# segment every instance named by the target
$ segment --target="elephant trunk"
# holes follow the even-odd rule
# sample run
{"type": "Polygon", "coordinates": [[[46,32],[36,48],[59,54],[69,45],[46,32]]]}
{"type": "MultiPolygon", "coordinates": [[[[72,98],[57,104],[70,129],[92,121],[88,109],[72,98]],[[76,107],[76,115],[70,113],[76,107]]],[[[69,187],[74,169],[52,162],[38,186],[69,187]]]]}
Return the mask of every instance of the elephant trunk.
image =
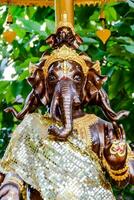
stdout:
{"type": "MultiPolygon", "coordinates": [[[[74,100],[78,99],[75,97],[78,96],[74,93],[76,93],[76,91],[73,87],[73,85],[71,81],[68,80],[64,81],[64,80],[59,82],[60,86],[60,92],[57,93],[60,95],[59,100],[58,106],[59,106],[61,113],[61,118],[63,125],[63,127],[60,127],[60,128],[54,125],[49,128],[49,133],[56,136],[57,139],[61,140],[61,141],[66,139],[67,137],[71,132],[73,127],[72,116],[72,109],[74,100]]],[[[51,107],[51,110],[53,110],[53,115],[54,113],[54,112],[53,108],[51,107]]],[[[55,96],[52,98],[57,99],[55,96]]],[[[53,105],[55,104],[50,105],[52,106],[53,105]]]]}
{"type": "Polygon", "coordinates": [[[63,86],[62,95],[61,102],[60,106],[61,105],[60,107],[62,115],[61,117],[63,124],[64,127],[66,132],[69,133],[72,131],[72,106],[74,97],[75,96],[70,93],[72,92],[69,92],[69,89],[66,85],[64,88],[63,86]]]}

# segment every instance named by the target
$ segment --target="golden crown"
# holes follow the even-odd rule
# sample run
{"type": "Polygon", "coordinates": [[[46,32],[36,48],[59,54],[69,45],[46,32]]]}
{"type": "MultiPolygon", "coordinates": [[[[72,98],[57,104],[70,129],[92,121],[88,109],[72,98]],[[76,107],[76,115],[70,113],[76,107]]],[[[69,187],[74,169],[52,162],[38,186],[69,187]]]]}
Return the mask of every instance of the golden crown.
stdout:
{"type": "Polygon", "coordinates": [[[44,66],[43,71],[44,69],[44,74],[46,75],[51,64],[57,61],[61,61],[59,60],[66,61],[74,61],[78,63],[82,68],[84,74],[86,75],[89,69],[89,68],[86,63],[82,56],[77,53],[76,50],[71,49],[73,48],[68,47],[65,45],[62,46],[62,47],[55,50],[49,55],[43,57],[45,58],[42,58],[46,60],[44,66]]]}
{"type": "MultiPolygon", "coordinates": [[[[63,64],[62,69],[65,71],[63,72],[67,72],[69,69],[66,61],[74,61],[79,64],[82,68],[84,75],[88,75],[87,74],[90,68],[86,63],[87,62],[92,62],[90,58],[86,55],[79,55],[76,51],[71,48],[66,46],[66,45],[61,46],[63,47],[53,50],[53,51],[50,55],[46,55],[41,58],[41,61],[45,60],[44,66],[43,67],[44,75],[46,76],[48,72],[50,65],[57,61],[63,61],[63,64]]],[[[96,63],[92,63],[91,68],[96,70],[100,75],[101,73],[100,62],[98,61],[94,62],[96,63]]],[[[30,73],[34,73],[34,72],[37,68],[38,67],[34,64],[30,63],[29,67],[29,71],[30,73]]]]}

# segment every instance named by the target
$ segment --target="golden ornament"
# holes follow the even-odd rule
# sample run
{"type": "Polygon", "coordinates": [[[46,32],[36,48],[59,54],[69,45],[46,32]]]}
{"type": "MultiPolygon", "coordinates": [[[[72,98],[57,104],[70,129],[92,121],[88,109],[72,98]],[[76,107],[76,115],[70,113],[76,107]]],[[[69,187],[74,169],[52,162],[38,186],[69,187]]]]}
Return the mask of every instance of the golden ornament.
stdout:
{"type": "Polygon", "coordinates": [[[11,30],[8,30],[3,33],[3,37],[8,43],[12,43],[14,40],[16,36],[16,32],[15,32],[11,30]]]}
{"type": "Polygon", "coordinates": [[[7,18],[7,20],[6,20],[8,24],[9,24],[13,23],[13,19],[12,15],[8,15],[7,18]]]}
{"type": "Polygon", "coordinates": [[[105,44],[111,35],[111,31],[107,29],[101,29],[103,30],[98,30],[96,33],[96,34],[98,37],[103,43],[104,44],[105,44]]]}
{"type": "MultiPolygon", "coordinates": [[[[0,0],[0,4],[9,4],[9,3],[13,5],[26,6],[39,6],[41,7],[46,6],[44,7],[49,6],[54,6],[54,0],[37,0],[39,1],[35,0],[13,0],[9,2],[9,0],[0,0]]],[[[91,5],[102,4],[102,0],[74,0],[74,4],[77,5],[81,6],[82,5],[91,5]]],[[[123,1],[125,0],[113,0],[114,2],[123,1]]],[[[107,2],[110,2],[110,0],[107,0],[107,2]]]]}

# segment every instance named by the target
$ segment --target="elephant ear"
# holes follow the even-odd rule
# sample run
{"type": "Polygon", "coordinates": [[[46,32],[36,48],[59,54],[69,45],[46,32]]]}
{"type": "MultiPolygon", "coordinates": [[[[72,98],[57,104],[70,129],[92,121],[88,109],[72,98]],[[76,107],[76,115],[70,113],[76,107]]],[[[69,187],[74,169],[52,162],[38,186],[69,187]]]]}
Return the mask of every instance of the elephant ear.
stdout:
{"type": "Polygon", "coordinates": [[[106,83],[107,77],[108,76],[103,76],[98,73],[94,68],[90,68],[92,69],[89,69],[87,76],[87,80],[86,84],[85,88],[86,86],[87,95],[91,97],[93,95],[97,93],[101,88],[104,83],[105,81],[106,83]]]}
{"type": "Polygon", "coordinates": [[[120,118],[128,116],[129,112],[124,110],[117,113],[113,111],[110,105],[109,99],[107,94],[103,88],[102,87],[104,83],[107,79],[107,76],[103,76],[98,73],[93,67],[91,67],[88,72],[87,79],[85,87],[86,95],[86,102],[90,103],[91,104],[98,105],[102,110],[106,116],[108,120],[113,121],[118,121],[120,118]]]}
{"type": "Polygon", "coordinates": [[[36,68],[32,75],[27,79],[28,83],[30,84],[33,89],[35,95],[38,96],[39,100],[40,98],[41,103],[45,105],[49,103],[47,102],[49,102],[47,93],[46,80],[44,74],[43,69],[38,67],[39,68],[36,68]]]}

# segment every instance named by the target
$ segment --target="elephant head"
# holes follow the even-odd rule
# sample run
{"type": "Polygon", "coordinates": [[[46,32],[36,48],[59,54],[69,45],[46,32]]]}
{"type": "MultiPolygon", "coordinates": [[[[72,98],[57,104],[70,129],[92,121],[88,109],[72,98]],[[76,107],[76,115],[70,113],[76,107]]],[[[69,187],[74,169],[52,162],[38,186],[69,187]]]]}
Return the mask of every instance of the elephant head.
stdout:
{"type": "Polygon", "coordinates": [[[60,128],[54,125],[49,128],[49,132],[55,135],[58,139],[63,140],[67,139],[66,138],[71,132],[73,128],[73,118],[76,117],[83,115],[81,108],[82,101],[84,96],[83,92],[83,88],[85,83],[85,79],[84,74],[82,68],[77,62],[69,60],[67,61],[60,60],[62,61],[57,61],[51,65],[48,71],[47,78],[48,95],[51,103],[50,106],[50,113],[52,117],[53,118],[57,120],[61,120],[64,126],[60,128]]]}

